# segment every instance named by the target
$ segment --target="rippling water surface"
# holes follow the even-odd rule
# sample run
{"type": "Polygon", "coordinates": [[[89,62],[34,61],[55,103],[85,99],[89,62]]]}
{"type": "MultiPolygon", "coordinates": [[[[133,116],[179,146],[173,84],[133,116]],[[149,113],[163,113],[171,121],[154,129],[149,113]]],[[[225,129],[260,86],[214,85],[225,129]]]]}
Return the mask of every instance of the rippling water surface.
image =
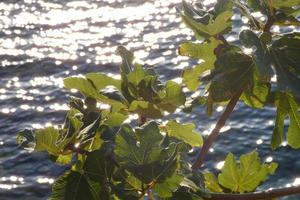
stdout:
{"type": "MultiPolygon", "coordinates": [[[[0,4],[0,133],[0,199],[6,200],[23,199],[30,200],[45,199],[49,196],[54,179],[62,172],[63,168],[52,164],[44,153],[29,154],[17,146],[15,140],[16,132],[23,128],[39,128],[58,124],[63,122],[65,112],[68,108],[67,101],[70,92],[63,90],[62,79],[67,76],[82,74],[93,71],[100,71],[112,75],[116,75],[118,71],[117,63],[121,61],[114,53],[117,46],[121,44],[135,51],[136,58],[155,66],[156,71],[160,74],[162,80],[173,79],[180,81],[179,77],[182,69],[189,65],[187,58],[178,57],[176,49],[180,42],[192,39],[192,32],[184,27],[174,7],[179,5],[182,0],[100,0],[96,1],[30,0],[3,0],[0,4]]],[[[274,122],[274,110],[270,108],[254,111],[239,104],[237,111],[233,113],[229,123],[222,129],[223,133],[211,151],[208,157],[210,161],[205,164],[207,168],[218,170],[221,166],[227,152],[231,151],[237,155],[251,151],[257,148],[265,162],[275,161],[279,163],[277,174],[271,178],[263,188],[277,187],[296,184],[300,184],[300,153],[285,147],[275,152],[271,151],[269,143],[274,122]]],[[[173,114],[177,119],[183,122],[191,121],[198,124],[198,129],[203,135],[207,135],[214,126],[218,115],[222,112],[223,107],[216,107],[216,116],[209,119],[205,116],[204,109],[197,109],[190,114],[173,114]]],[[[234,31],[246,21],[238,15],[234,15],[235,23],[234,31]]],[[[227,36],[229,41],[233,41],[237,38],[235,34],[227,36]]]]}

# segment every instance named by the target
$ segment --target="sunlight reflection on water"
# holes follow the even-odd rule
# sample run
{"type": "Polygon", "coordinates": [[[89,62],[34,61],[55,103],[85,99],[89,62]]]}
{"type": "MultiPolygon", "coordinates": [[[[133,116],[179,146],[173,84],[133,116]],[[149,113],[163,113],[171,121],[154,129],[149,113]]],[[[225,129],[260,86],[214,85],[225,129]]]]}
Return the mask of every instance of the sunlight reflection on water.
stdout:
{"type": "MultiPolygon", "coordinates": [[[[121,60],[115,53],[116,47],[121,44],[134,50],[138,62],[154,65],[163,79],[172,79],[180,83],[180,70],[190,65],[190,58],[177,56],[177,47],[180,42],[192,39],[193,34],[182,22],[175,8],[182,0],[150,0],[146,1],[132,0],[95,0],[91,1],[35,0],[18,1],[8,0],[0,2],[0,66],[1,83],[0,88],[0,125],[2,133],[0,137],[0,144],[4,152],[0,157],[0,161],[5,175],[0,180],[0,190],[13,190],[8,199],[19,199],[27,192],[35,199],[46,199],[50,191],[50,186],[59,174],[59,170],[52,170],[53,166],[45,155],[29,155],[21,150],[16,151],[16,147],[14,135],[19,129],[27,127],[37,129],[62,123],[64,111],[68,109],[67,98],[69,94],[63,90],[63,78],[69,75],[81,75],[87,72],[103,70],[107,74],[115,78],[121,78],[111,68],[121,60]],[[91,68],[95,65],[99,68],[91,68]],[[15,175],[18,170],[20,174],[15,175]]],[[[235,148],[239,150],[252,149],[257,145],[261,148],[265,148],[263,152],[264,159],[270,158],[266,136],[252,130],[262,126],[270,132],[270,122],[266,118],[273,112],[269,110],[256,115],[257,121],[245,123],[243,117],[232,118],[233,122],[226,125],[220,132],[232,132],[236,143],[232,144],[225,139],[218,144],[209,150],[213,158],[210,168],[222,169],[224,153],[235,148]],[[253,144],[249,143],[249,138],[237,137],[234,130],[241,127],[251,133],[253,144]]],[[[199,128],[205,136],[209,135],[214,127],[215,119],[206,120],[204,112],[180,115],[177,110],[175,114],[177,119],[183,122],[190,121],[188,117],[195,118],[199,116],[199,128]]],[[[233,20],[242,22],[238,25],[247,28],[244,24],[247,20],[235,13],[233,20]]],[[[225,37],[231,42],[237,40],[237,33],[225,37]]],[[[130,115],[128,122],[138,119],[136,115],[130,115]]],[[[223,111],[224,107],[220,106],[215,109],[219,114],[223,111]]],[[[277,185],[288,182],[284,177],[277,185]]],[[[193,97],[199,96],[200,92],[195,92],[193,97]]],[[[230,137],[230,134],[222,134],[222,137],[230,137]]],[[[72,90],[71,94],[75,96],[77,91],[72,90]]],[[[253,13],[258,17],[264,17],[257,13],[253,13]]],[[[279,27],[275,27],[275,31],[280,31],[279,27]]],[[[291,185],[295,180],[290,178],[291,185]]],[[[286,141],[281,146],[287,146],[286,141]]],[[[212,0],[206,0],[210,4],[212,0]]],[[[195,153],[194,149],[189,153],[195,153]]],[[[250,52],[249,48],[244,50],[250,52]]],[[[237,30],[234,26],[233,31],[237,30]]]]}

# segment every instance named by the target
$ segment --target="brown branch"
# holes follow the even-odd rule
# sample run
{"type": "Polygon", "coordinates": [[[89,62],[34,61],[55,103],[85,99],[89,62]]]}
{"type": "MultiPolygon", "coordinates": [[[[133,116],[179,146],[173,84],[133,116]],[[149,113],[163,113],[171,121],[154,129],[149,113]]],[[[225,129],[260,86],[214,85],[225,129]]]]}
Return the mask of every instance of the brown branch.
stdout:
{"type": "Polygon", "coordinates": [[[142,115],[139,115],[138,122],[139,126],[141,126],[147,122],[147,118],[142,115]]]}
{"type": "Polygon", "coordinates": [[[234,109],[234,108],[238,101],[245,87],[246,86],[242,86],[238,92],[232,97],[225,110],[219,119],[215,127],[204,143],[204,144],[198,156],[192,167],[193,170],[200,168],[203,163],[208,152],[213,143],[218,136],[220,132],[220,130],[225,124],[230,115],[234,109]]]}
{"type": "Polygon", "coordinates": [[[261,200],[271,198],[275,198],[292,195],[299,194],[300,194],[300,186],[296,186],[292,187],[283,188],[268,190],[264,191],[251,193],[237,194],[214,193],[212,193],[209,195],[212,197],[208,198],[203,198],[206,200],[261,200]]]}
{"type": "Polygon", "coordinates": [[[269,16],[267,21],[264,27],[264,30],[262,31],[266,32],[270,32],[270,30],[273,25],[275,21],[274,17],[270,16],[269,16]]]}
{"type": "Polygon", "coordinates": [[[140,195],[139,200],[142,200],[146,193],[148,193],[150,189],[152,189],[155,185],[155,183],[157,182],[153,181],[149,183],[145,189],[144,188],[140,195]]]}

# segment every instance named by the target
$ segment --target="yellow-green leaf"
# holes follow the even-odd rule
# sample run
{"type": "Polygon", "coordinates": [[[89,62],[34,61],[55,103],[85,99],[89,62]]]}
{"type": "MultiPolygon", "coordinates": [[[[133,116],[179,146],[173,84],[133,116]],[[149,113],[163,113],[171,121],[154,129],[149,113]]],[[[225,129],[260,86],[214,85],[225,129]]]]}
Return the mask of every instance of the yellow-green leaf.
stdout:
{"type": "Polygon", "coordinates": [[[175,121],[176,120],[170,120],[166,125],[166,129],[169,136],[174,137],[185,142],[193,147],[198,147],[202,146],[203,142],[203,140],[200,134],[201,133],[196,132],[195,129],[195,125],[191,123],[184,124],[180,124],[175,121]]]}
{"type": "Polygon", "coordinates": [[[265,164],[261,164],[257,151],[250,152],[252,153],[245,154],[240,157],[240,164],[238,164],[234,158],[233,154],[229,153],[226,158],[222,172],[219,174],[218,179],[219,183],[224,187],[229,189],[233,192],[237,192],[241,193],[254,191],[267,177],[269,174],[273,174],[277,167],[277,163],[265,164]]]}

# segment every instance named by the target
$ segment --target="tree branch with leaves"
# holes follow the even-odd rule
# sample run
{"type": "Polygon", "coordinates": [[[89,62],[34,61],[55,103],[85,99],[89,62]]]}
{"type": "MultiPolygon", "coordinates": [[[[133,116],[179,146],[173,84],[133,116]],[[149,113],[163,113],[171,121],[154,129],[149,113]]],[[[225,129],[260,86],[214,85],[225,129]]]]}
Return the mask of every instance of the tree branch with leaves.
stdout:
{"type": "Polygon", "coordinates": [[[18,133],[17,142],[27,150],[48,152],[52,161],[60,165],[65,165],[69,168],[54,183],[50,200],[99,200],[124,199],[136,200],[148,198],[170,200],[183,199],[240,200],[273,198],[295,194],[300,194],[300,186],[255,192],[257,187],[276,171],[277,163],[262,163],[256,151],[241,155],[238,161],[232,153],[227,154],[223,167],[218,175],[200,169],[209,150],[220,134],[221,129],[229,118],[238,101],[254,109],[258,109],[268,106],[274,107],[277,111],[271,144],[273,150],[279,147],[286,135],[288,145],[294,148],[300,148],[300,117],[299,113],[300,79],[300,34],[296,32],[288,33],[272,33],[272,26],[299,26],[299,0],[284,1],[278,0],[255,0],[241,1],[233,0],[225,1],[219,0],[214,6],[208,7],[200,3],[192,5],[183,1],[182,8],[178,9],[183,21],[195,34],[196,41],[185,41],[178,48],[179,54],[201,62],[195,66],[184,69],[182,76],[184,83],[180,84],[170,80],[163,83],[153,68],[135,62],[133,53],[122,46],[118,47],[117,53],[122,59],[120,66],[121,79],[116,79],[102,73],[89,73],[84,76],[72,76],[64,79],[65,89],[77,89],[81,93],[76,97],[70,97],[69,106],[64,124],[58,127],[49,127],[37,130],[23,130],[18,133]],[[220,104],[228,104],[211,133],[204,141],[193,123],[181,123],[173,119],[171,114],[167,121],[164,113],[173,113],[178,110],[189,113],[196,106],[206,106],[208,116],[212,115],[214,106],[220,104]],[[232,18],[234,13],[248,18],[249,29],[239,31],[239,40],[233,43],[226,40],[228,34],[232,34],[232,18]],[[202,148],[194,164],[190,161],[189,152],[196,148],[202,148]],[[262,20],[253,16],[251,12],[261,12],[267,20],[262,20]],[[187,101],[189,93],[201,91],[191,102],[187,101]],[[284,120],[289,117],[288,130],[284,133],[284,120]],[[98,104],[108,104],[108,109],[102,109],[98,104]],[[190,92],[183,93],[183,87],[187,87],[190,92]]]}

